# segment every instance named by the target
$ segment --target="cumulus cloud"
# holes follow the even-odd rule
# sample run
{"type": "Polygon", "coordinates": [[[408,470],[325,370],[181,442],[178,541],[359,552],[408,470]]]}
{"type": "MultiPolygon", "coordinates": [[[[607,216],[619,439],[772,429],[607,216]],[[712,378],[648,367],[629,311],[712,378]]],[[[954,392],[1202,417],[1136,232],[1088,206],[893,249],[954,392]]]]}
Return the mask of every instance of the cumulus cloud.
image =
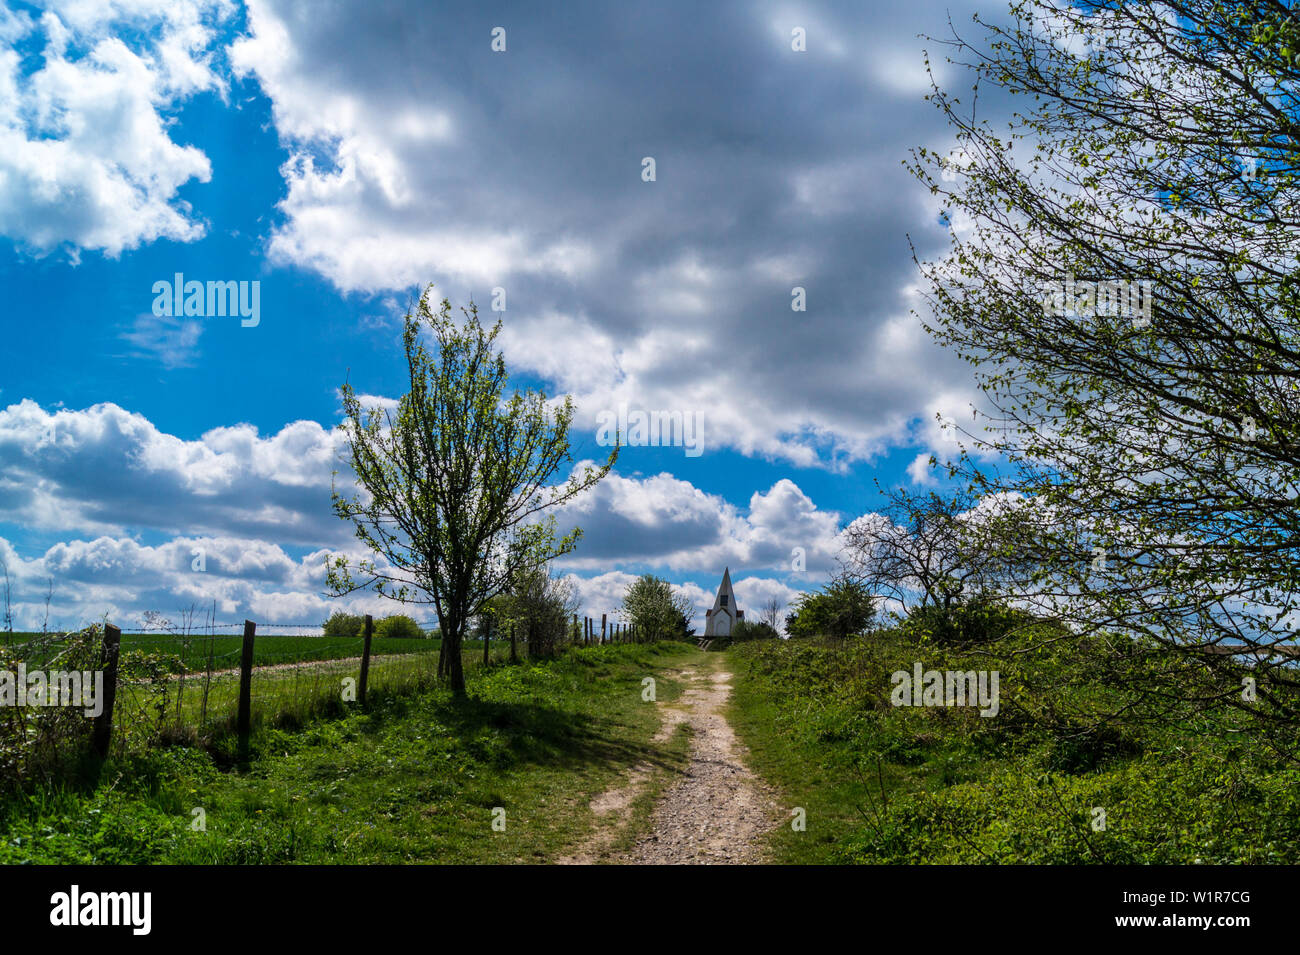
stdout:
{"type": "Polygon", "coordinates": [[[228,0],[181,0],[92,3],[70,0],[50,3],[40,16],[0,7],[0,36],[7,44],[0,52],[0,219],[5,234],[39,255],[66,244],[74,260],[82,249],[101,250],[110,256],[161,238],[190,242],[204,235],[204,224],[176,194],[183,183],[210,179],[210,162],[199,149],[172,140],[168,115],[179,103],[198,92],[225,88],[211,60],[217,24],[234,10],[228,0]],[[24,69],[25,54],[36,56],[39,67],[24,69]]]}
{"type": "Polygon", "coordinates": [[[840,514],[822,510],[791,480],[781,479],[765,492],[754,492],[744,510],[667,473],[644,477],[627,477],[614,473],[562,511],[561,522],[567,527],[580,526],[585,534],[577,554],[564,559],[565,566],[589,571],[608,566],[611,561],[635,563],[685,573],[720,573],[724,566],[760,568],[783,574],[791,572],[795,548],[801,548],[808,574],[827,573],[834,563],[840,514]]]}
{"type": "Polygon", "coordinates": [[[29,399],[0,411],[0,520],[36,529],[117,535],[145,529],[180,534],[214,533],[266,538],[284,544],[315,545],[341,539],[343,528],[328,506],[331,473],[337,462],[339,436],[314,422],[298,421],[265,438],[251,424],[216,428],[191,441],[159,431],[150,421],[109,402],[81,410],[46,411],[29,399]]]}
{"type": "MultiPolygon", "coordinates": [[[[177,537],[152,547],[130,538],[103,536],[57,543],[42,554],[26,559],[6,540],[0,538],[0,556],[9,574],[15,629],[39,628],[46,622],[46,596],[49,600],[49,627],[70,629],[106,619],[127,630],[145,626],[145,612],[156,611],[177,625],[190,610],[201,620],[214,612],[216,624],[229,625],[250,618],[264,625],[318,626],[334,609],[381,615],[399,611],[392,602],[368,593],[335,599],[326,596],[325,560],[333,551],[311,551],[295,559],[278,546],[260,540],[224,537],[177,537]]],[[[424,622],[433,616],[426,607],[406,610],[424,622]]]]}
{"type": "MultiPolygon", "coordinates": [[[[6,541],[0,551],[21,591],[16,605],[29,624],[39,620],[47,580],[54,580],[61,611],[71,624],[110,614],[133,620],[146,610],[212,605],[223,614],[260,615],[283,623],[328,613],[323,565],[329,553],[352,552],[356,541],[328,506],[333,471],[344,484],[352,480],[340,461],[341,435],[312,421],[296,421],[265,437],[249,424],[215,428],[190,441],[164,432],[143,416],[109,403],[78,410],[47,410],[26,399],[0,411],[0,521],[49,535],[75,535],[46,548],[39,556],[19,554],[6,541]],[[164,538],[164,543],[142,544],[144,535],[164,538]],[[292,557],[286,546],[305,551],[292,557]]],[[[770,596],[788,597],[829,574],[838,550],[841,515],[818,507],[791,479],[780,479],[740,507],[667,473],[627,477],[616,472],[557,513],[562,530],[581,525],[585,535],[576,553],[559,561],[559,571],[574,575],[589,613],[614,612],[635,575],[650,570],[672,579],[704,612],[723,567],[732,567],[738,593],[757,605],[770,596]],[[791,561],[797,547],[803,554],[798,570],[791,561]]],[[[381,600],[372,612],[393,612],[381,600]]]]}
{"type": "Polygon", "coordinates": [[[576,397],[581,428],[618,405],[702,413],[711,445],[806,466],[841,468],[911,442],[936,393],[955,395],[968,370],[932,345],[911,312],[916,303],[907,231],[923,251],[943,243],[923,190],[898,165],[910,146],[947,136],[939,116],[920,100],[920,30],[946,31],[946,7],[909,7],[906,13],[846,4],[662,6],[630,21],[620,8],[589,4],[561,23],[541,9],[519,8],[504,16],[465,5],[408,13],[360,1],[322,6],[297,0],[250,0],[247,33],[229,47],[233,69],[265,90],[288,158],[281,171],[287,188],[269,250],[275,262],[314,270],[343,290],[381,293],[433,279],[456,301],[506,288],[506,357],[576,397]],[[491,29],[502,24],[508,33],[505,53],[490,50],[491,29]],[[808,32],[807,53],[789,49],[795,25],[808,32]],[[807,312],[791,311],[794,287],[806,289],[807,312]],[[656,181],[641,179],[644,157],[656,159],[656,181]]]}

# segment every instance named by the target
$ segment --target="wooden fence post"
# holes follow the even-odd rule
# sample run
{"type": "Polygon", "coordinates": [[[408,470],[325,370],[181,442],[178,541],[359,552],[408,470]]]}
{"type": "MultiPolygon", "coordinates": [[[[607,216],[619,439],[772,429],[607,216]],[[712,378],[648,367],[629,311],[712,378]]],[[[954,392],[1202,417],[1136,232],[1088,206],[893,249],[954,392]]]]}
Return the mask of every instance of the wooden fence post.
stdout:
{"type": "Polygon", "coordinates": [[[578,641],[578,629],[577,614],[574,612],[572,622],[572,642],[576,644],[578,641]]]}
{"type": "Polygon", "coordinates": [[[601,644],[605,644],[607,641],[607,614],[602,613],[601,624],[601,636],[600,640],[601,644]]]}
{"type": "Polygon", "coordinates": [[[364,618],[364,637],[363,652],[361,664],[358,699],[361,706],[364,707],[366,703],[369,667],[372,641],[373,623],[373,616],[367,613],[364,618]]]}
{"type": "Polygon", "coordinates": [[[244,629],[240,668],[240,683],[237,722],[241,758],[247,756],[251,729],[251,677],[255,632],[256,624],[246,619],[244,629]]]}
{"type": "Polygon", "coordinates": [[[489,663],[489,651],[491,628],[491,622],[492,618],[489,616],[485,616],[484,631],[483,665],[486,669],[489,663]]]}
{"type": "Polygon", "coordinates": [[[516,625],[512,620],[510,631],[510,663],[518,663],[516,637],[516,625]]]}
{"type": "Polygon", "coordinates": [[[101,656],[101,666],[103,671],[102,710],[95,720],[92,737],[94,754],[101,760],[107,758],[111,741],[112,724],[116,693],[121,634],[119,628],[106,623],[101,656]]]}

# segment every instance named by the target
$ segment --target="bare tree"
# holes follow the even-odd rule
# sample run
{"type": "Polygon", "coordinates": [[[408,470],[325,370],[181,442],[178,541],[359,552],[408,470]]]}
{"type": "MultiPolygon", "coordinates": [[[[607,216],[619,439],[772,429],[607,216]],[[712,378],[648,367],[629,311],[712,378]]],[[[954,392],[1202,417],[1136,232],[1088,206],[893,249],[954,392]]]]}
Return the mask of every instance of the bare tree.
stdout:
{"type": "Polygon", "coordinates": [[[1032,565],[1033,551],[1020,536],[1026,526],[1017,508],[1008,500],[981,500],[968,488],[942,494],[937,492],[913,493],[896,489],[887,492],[888,504],[883,510],[857,519],[846,529],[840,561],[846,576],[867,586],[874,595],[897,602],[905,613],[913,607],[936,607],[945,612],[971,599],[1015,592],[1016,582],[1032,565]]]}
{"type": "Polygon", "coordinates": [[[0,569],[4,576],[4,624],[5,632],[11,636],[13,632],[12,599],[11,583],[6,561],[0,556],[0,569]]]}
{"type": "Polygon", "coordinates": [[[49,621],[53,590],[53,581],[51,576],[47,582],[47,592],[44,603],[44,616],[42,626],[42,635],[48,635],[49,631],[49,621]]]}

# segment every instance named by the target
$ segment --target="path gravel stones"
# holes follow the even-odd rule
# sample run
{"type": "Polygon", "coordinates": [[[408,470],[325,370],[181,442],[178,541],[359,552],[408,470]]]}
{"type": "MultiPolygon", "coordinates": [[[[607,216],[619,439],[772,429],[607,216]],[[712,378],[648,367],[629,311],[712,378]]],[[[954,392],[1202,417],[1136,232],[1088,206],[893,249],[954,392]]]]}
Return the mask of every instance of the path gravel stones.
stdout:
{"type": "MultiPolygon", "coordinates": [[[[745,750],[721,711],[731,692],[730,674],[717,668],[681,670],[689,685],[677,702],[663,705],[663,723],[655,739],[665,741],[682,721],[693,729],[688,765],[682,777],[671,784],[655,806],[649,831],[639,837],[630,850],[606,860],[606,851],[617,831],[607,826],[576,854],[562,861],[579,864],[603,861],[625,864],[750,864],[764,862],[761,836],[779,823],[779,809],[774,792],[744,764],[745,750]]],[[[636,767],[623,784],[591,801],[592,810],[605,815],[627,807],[649,780],[648,767],[636,767]]]]}

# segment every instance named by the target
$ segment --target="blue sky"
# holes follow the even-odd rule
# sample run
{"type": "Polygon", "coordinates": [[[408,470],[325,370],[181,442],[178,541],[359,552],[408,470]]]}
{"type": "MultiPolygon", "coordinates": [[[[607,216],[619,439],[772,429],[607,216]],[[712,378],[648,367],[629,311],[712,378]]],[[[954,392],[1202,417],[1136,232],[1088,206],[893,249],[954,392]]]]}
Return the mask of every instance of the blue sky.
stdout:
{"type": "MultiPolygon", "coordinates": [[[[691,458],[679,447],[626,447],[613,477],[561,517],[586,537],[562,569],[577,575],[588,612],[613,611],[632,574],[660,572],[705,607],[728,564],[742,608],[820,585],[834,564],[837,531],[879,503],[874,485],[927,481],[919,461],[949,448],[933,419],[963,416],[975,394],[969,370],[931,345],[920,326],[908,235],[924,256],[946,245],[937,206],[901,166],[911,147],[951,148],[950,133],[927,103],[920,33],[945,33],[945,16],[968,21],[969,8],[918,2],[899,9],[839,3],[605,4],[565,4],[561,14],[525,4],[70,1],[0,7],[0,273],[5,359],[0,385],[0,555],[10,570],[17,627],[40,626],[48,580],[53,623],[69,626],[105,617],[135,627],[144,612],[218,603],[218,617],[302,624],[328,613],[321,567],[325,554],[351,546],[349,530],[329,512],[330,472],[338,463],[339,384],[389,399],[404,391],[398,336],[403,308],[422,283],[487,310],[494,287],[506,289],[503,344],[518,383],[575,396],[574,459],[604,456],[595,439],[598,416],[620,406],[701,415],[705,450],[691,458]],[[152,286],[178,272],[193,280],[260,282],[260,319],[154,316],[152,286]],[[807,312],[791,311],[793,288],[806,289],[807,312]],[[793,548],[807,552],[807,570],[791,569],[793,548]],[[505,28],[506,50],[490,49],[496,26],[505,28]],[[644,157],[655,158],[655,181],[642,179],[644,157]],[[806,51],[791,49],[793,31],[804,30],[806,51]]],[[[356,607],[392,609],[361,597],[356,607]]]]}

